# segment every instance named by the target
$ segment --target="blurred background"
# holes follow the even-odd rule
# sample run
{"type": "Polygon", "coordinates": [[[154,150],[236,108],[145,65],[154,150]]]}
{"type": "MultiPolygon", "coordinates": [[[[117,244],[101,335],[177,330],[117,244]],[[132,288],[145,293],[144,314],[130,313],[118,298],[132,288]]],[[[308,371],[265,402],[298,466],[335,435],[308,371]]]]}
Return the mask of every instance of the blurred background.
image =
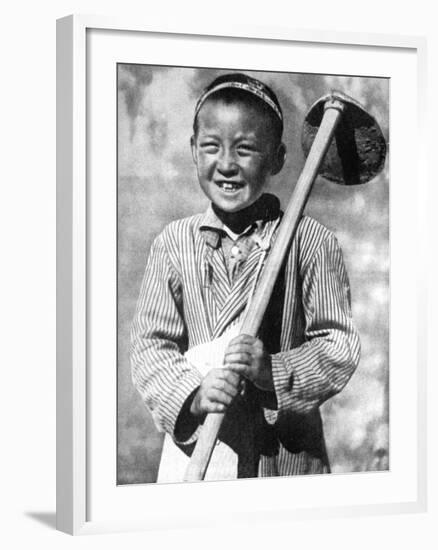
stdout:
{"type": "MultiPolygon", "coordinates": [[[[180,68],[118,64],[118,465],[117,480],[119,484],[148,483],[156,480],[163,436],[156,431],[151,418],[131,382],[129,355],[130,327],[151,242],[169,221],[203,211],[209,205],[198,185],[189,145],[192,128],[194,105],[202,89],[217,76],[230,70],[180,68]]],[[[367,185],[344,187],[317,178],[305,212],[334,231],[342,247],[351,285],[353,315],[361,337],[362,353],[359,368],[343,391],[322,406],[325,435],[332,471],[336,473],[385,470],[389,468],[389,356],[389,183],[387,159],[384,171],[367,185]]],[[[385,137],[389,142],[389,80],[381,78],[241,71],[260,79],[272,87],[278,96],[285,118],[284,140],[288,151],[286,165],[267,190],[278,195],[284,208],[304,164],[300,141],[301,129],[305,114],[315,100],[334,89],[343,91],[359,101],[378,121],[385,137]]]]}

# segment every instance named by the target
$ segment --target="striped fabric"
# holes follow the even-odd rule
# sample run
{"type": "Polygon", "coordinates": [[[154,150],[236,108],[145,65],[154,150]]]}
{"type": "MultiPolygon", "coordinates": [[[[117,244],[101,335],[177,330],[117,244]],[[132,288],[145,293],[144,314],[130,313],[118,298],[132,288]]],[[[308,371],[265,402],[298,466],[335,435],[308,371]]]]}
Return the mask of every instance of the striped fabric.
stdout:
{"type": "MultiPolygon", "coordinates": [[[[237,397],[228,411],[220,437],[238,456],[238,477],[325,473],[330,471],[325,447],[319,406],[345,386],[358,364],[360,351],[359,339],[351,319],[349,285],[340,249],[332,233],[313,219],[303,217],[276,287],[259,336],[271,354],[275,394],[261,391],[248,383],[245,395],[237,397]]],[[[189,455],[200,430],[195,431],[189,439],[180,442],[175,435],[175,427],[184,403],[201,382],[202,374],[183,357],[185,350],[219,337],[240,318],[255,282],[256,269],[262,250],[255,245],[233,284],[229,280],[220,241],[201,229],[208,222],[211,212],[173,222],[157,237],[152,246],[141,289],[132,329],[132,375],[134,383],[154,419],[157,429],[167,433],[189,455]]],[[[279,221],[275,219],[265,222],[263,229],[265,235],[272,233],[279,221]]]]}

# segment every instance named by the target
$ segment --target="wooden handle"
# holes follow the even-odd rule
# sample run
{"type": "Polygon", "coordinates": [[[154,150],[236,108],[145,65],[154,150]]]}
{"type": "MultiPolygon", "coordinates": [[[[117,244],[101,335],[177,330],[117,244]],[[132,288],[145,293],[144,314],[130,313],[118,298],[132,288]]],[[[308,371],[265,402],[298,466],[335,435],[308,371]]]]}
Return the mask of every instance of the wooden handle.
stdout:
{"type": "MultiPolygon", "coordinates": [[[[266,262],[258,285],[251,302],[246,312],[241,328],[240,333],[256,337],[261,324],[283,261],[294,236],[312,186],[330,143],[344,107],[343,102],[337,99],[330,99],[326,102],[324,115],[306,161],[305,165],[296,185],[280,225],[277,237],[266,262]]],[[[224,416],[224,414],[211,413],[207,416],[202,429],[185,475],[184,481],[198,481],[203,480],[213,451],[224,416]]]]}
{"type": "Polygon", "coordinates": [[[220,428],[225,415],[224,413],[212,413],[207,415],[186,471],[184,481],[198,481],[203,480],[212,455],[220,428]]]}

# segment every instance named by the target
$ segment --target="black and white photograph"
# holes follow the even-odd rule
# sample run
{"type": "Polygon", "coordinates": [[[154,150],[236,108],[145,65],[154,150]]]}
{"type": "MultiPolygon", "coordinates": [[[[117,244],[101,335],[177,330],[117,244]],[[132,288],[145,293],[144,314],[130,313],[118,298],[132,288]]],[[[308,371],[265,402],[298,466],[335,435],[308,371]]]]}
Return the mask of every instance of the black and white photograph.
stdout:
{"type": "Polygon", "coordinates": [[[2,261],[2,547],[6,549],[129,548],[193,550],[275,550],[291,546],[306,550],[433,549],[438,518],[436,426],[438,300],[436,144],[438,121],[438,43],[434,3],[420,0],[405,10],[394,0],[355,4],[348,0],[303,2],[169,1],[152,2],[100,0],[41,2],[7,2],[2,13],[2,261]]]}
{"type": "Polygon", "coordinates": [[[117,72],[117,485],[288,476],[388,471],[390,467],[389,428],[389,321],[390,303],[389,208],[390,186],[389,163],[389,79],[370,75],[340,75],[250,71],[240,68],[201,68],[118,63],[117,72]]]}

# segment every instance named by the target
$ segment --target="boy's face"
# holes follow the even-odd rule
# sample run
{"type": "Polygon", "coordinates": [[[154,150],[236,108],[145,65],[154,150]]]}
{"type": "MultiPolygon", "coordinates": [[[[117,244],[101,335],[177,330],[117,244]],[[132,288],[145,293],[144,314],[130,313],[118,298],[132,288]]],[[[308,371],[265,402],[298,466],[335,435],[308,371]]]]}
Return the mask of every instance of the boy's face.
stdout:
{"type": "Polygon", "coordinates": [[[231,213],[244,209],[256,201],[262,194],[270,176],[280,171],[284,161],[284,146],[276,142],[270,117],[253,107],[240,103],[227,104],[219,100],[207,100],[198,113],[198,132],[191,140],[193,158],[196,165],[200,184],[204,192],[214,204],[224,211],[231,213]]]}

